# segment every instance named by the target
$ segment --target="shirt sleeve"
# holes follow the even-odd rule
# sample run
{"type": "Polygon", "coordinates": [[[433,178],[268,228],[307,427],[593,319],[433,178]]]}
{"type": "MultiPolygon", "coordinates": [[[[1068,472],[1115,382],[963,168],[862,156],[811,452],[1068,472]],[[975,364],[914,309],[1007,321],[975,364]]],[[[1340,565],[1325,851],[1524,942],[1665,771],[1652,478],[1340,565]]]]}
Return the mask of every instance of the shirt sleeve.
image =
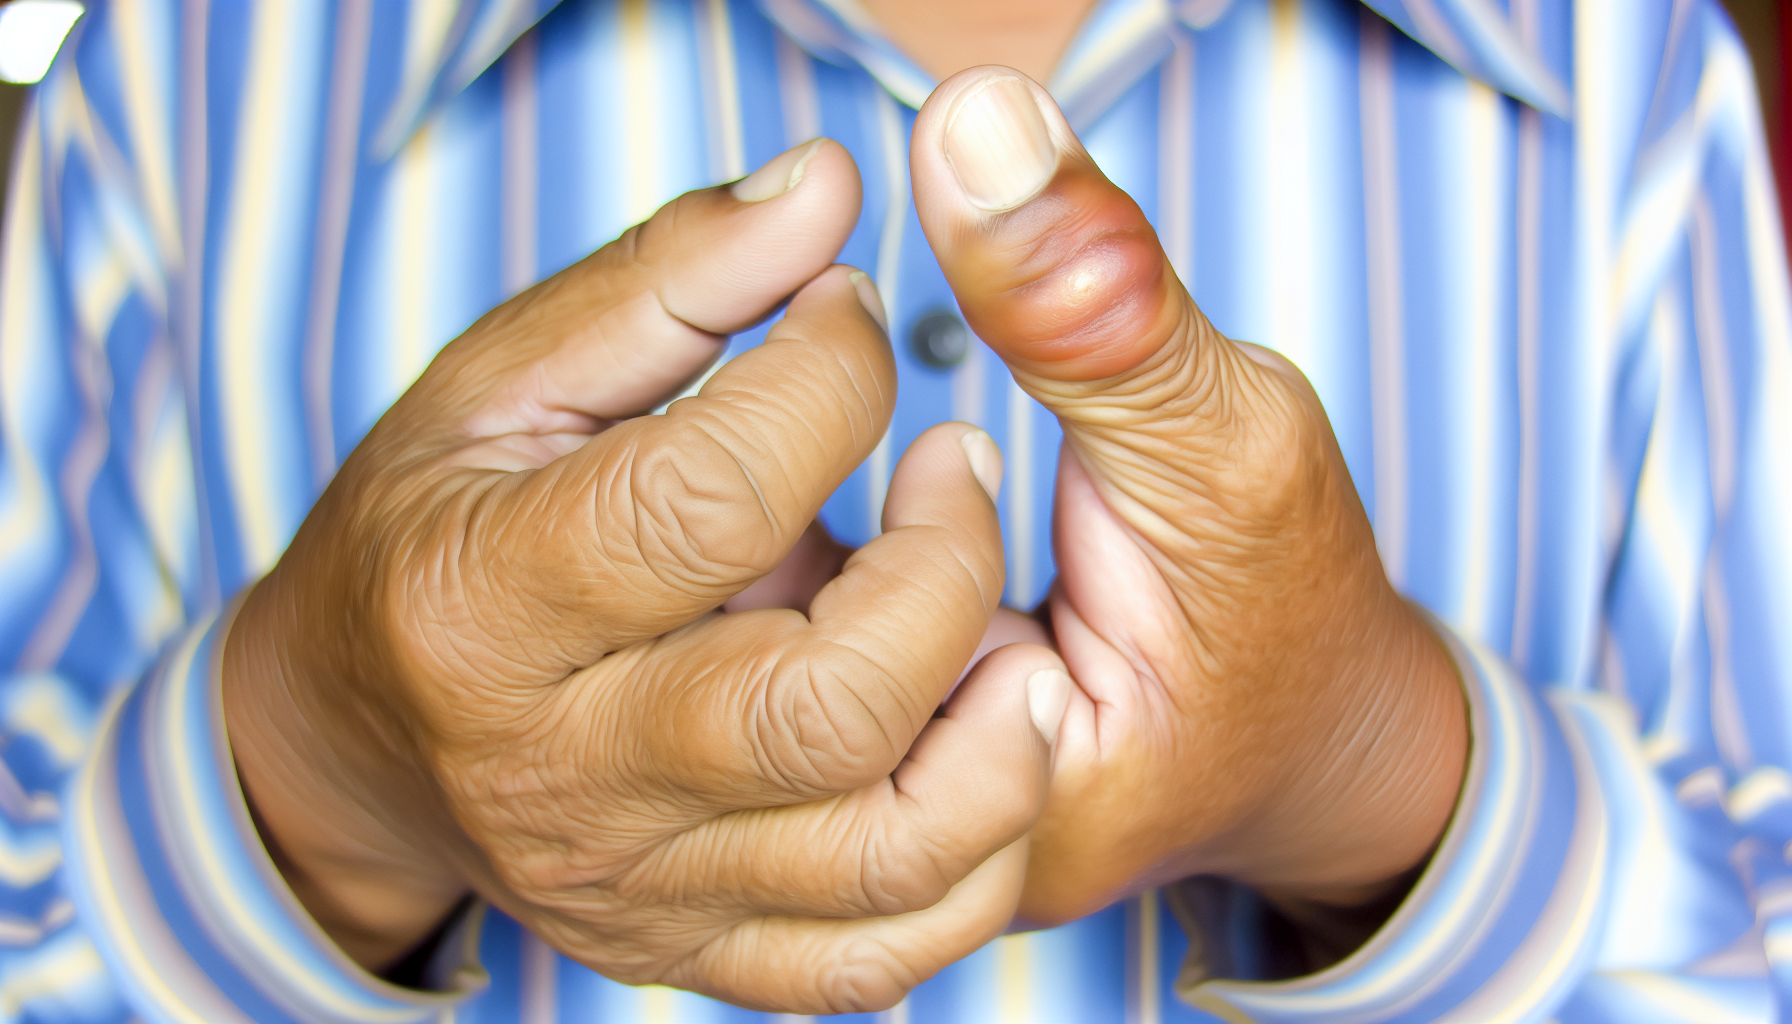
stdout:
{"type": "MultiPolygon", "coordinates": [[[[1780,222],[1747,60],[1727,20],[1712,4],[1693,7],[1685,60],[1696,85],[1679,116],[1660,119],[1674,133],[1638,176],[1684,212],[1651,244],[1646,216],[1632,235],[1651,285],[1628,304],[1620,357],[1634,369],[1617,385],[1609,467],[1621,499],[1599,623],[1599,661],[1582,684],[1527,681],[1505,659],[1438,624],[1454,654],[1471,710],[1472,754],[1457,809],[1438,850],[1403,904],[1363,948],[1325,971],[1287,981],[1208,980],[1196,969],[1179,988],[1185,999],[1224,1018],[1271,1022],[1507,1021],[1652,1022],[1774,1021],[1792,997],[1792,538],[1792,304],[1780,222]]],[[[1209,920],[1195,922],[1209,944],[1262,945],[1251,909],[1235,898],[1206,901],[1209,920]]],[[[1263,964],[1262,949],[1220,956],[1221,961],[1263,964]]]]}
{"type": "Polygon", "coordinates": [[[94,724],[113,689],[137,676],[186,614],[197,575],[182,408],[162,310],[155,231],[142,215],[138,178],[99,158],[113,136],[91,107],[71,66],[76,35],[53,73],[29,95],[15,145],[0,262],[0,666],[0,834],[0,1014],[7,1018],[108,1022],[130,1016],[85,920],[79,919],[65,882],[64,785],[89,750],[94,724]]]}
{"type": "Polygon", "coordinates": [[[51,72],[32,92],[17,142],[0,267],[0,666],[0,823],[0,1018],[79,1022],[402,1022],[440,1018],[485,978],[469,958],[478,934],[477,910],[444,942],[438,993],[387,985],[358,968],[334,947],[293,898],[257,837],[239,787],[223,726],[216,660],[228,626],[202,541],[200,488],[188,431],[198,382],[188,378],[180,331],[181,214],[174,167],[179,24],[144,5],[90,5],[51,72]]]}
{"type": "MultiPolygon", "coordinates": [[[[1440,625],[1454,654],[1467,697],[1473,743],[1457,811],[1430,863],[1392,918],[1359,950],[1327,971],[1286,982],[1217,980],[1185,986],[1184,998],[1227,1019],[1246,1018],[1258,1022],[1528,1020],[1525,1009],[1555,1004],[1586,972],[1601,921],[1613,825],[1593,744],[1635,738],[1628,716],[1608,697],[1531,690],[1497,656],[1469,645],[1440,625]]],[[[1212,915],[1195,923],[1208,936],[1233,931],[1236,942],[1260,941],[1236,923],[1240,912],[1233,901],[1230,930],[1212,915]]]]}
{"type": "Polygon", "coordinates": [[[453,929],[443,945],[449,964],[444,991],[422,992],[385,983],[353,963],[303,911],[260,841],[238,783],[224,728],[218,664],[228,617],[190,626],[148,675],[106,714],[90,758],[71,787],[66,822],[69,885],[82,918],[133,1007],[152,1020],[316,1024],[394,1024],[432,1020],[486,984],[477,960],[478,908],[469,926],[453,929]]]}

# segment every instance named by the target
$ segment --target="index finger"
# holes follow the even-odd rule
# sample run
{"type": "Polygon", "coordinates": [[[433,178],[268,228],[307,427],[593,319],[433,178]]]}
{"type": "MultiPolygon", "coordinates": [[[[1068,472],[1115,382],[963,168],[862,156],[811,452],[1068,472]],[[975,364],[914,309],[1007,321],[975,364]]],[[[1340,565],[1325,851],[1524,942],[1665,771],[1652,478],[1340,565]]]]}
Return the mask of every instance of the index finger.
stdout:
{"type": "Polygon", "coordinates": [[[469,515],[467,564],[486,566],[496,607],[527,608],[542,637],[569,638],[559,656],[568,669],[591,664],[603,654],[690,623],[777,565],[832,493],[879,442],[893,409],[896,373],[887,340],[868,304],[878,300],[864,275],[836,265],[801,289],[763,344],[722,366],[696,396],[675,402],[664,414],[625,421],[541,470],[500,481],[469,515]]]}
{"type": "Polygon", "coordinates": [[[996,507],[978,477],[999,481],[999,454],[985,433],[965,424],[948,423],[924,432],[899,462],[886,503],[883,534],[858,551],[811,603],[810,619],[788,610],[718,616],[656,642],[654,651],[634,662],[640,675],[626,685],[604,681],[611,714],[635,723],[640,759],[657,783],[717,810],[788,804],[865,787],[893,771],[973,655],[1003,592],[1004,566],[996,507]]]}

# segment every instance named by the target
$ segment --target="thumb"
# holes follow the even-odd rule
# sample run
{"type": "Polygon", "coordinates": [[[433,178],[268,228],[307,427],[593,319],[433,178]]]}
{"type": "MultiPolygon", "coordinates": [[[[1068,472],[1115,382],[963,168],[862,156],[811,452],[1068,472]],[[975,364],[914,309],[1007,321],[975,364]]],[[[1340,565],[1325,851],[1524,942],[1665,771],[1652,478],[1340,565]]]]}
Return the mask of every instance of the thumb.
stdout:
{"type": "Polygon", "coordinates": [[[1300,494],[1313,466],[1338,462],[1317,398],[1292,366],[1262,350],[1235,344],[1212,327],[1183,288],[1139,206],[1096,167],[1045,90],[1014,70],[990,66],[963,71],[936,88],[917,118],[911,149],[912,176],[919,219],[972,329],[1006,361],[1017,382],[1057,416],[1073,451],[1108,505],[1165,551],[1191,550],[1180,525],[1226,510],[1230,518],[1276,507],[1277,498],[1300,494]]]}
{"type": "Polygon", "coordinates": [[[963,71],[936,88],[917,118],[911,149],[912,178],[920,221],[971,326],[1010,366],[1019,382],[1062,418],[1070,432],[1089,417],[1110,424],[1116,398],[1138,409],[1142,392],[1157,391],[1164,398],[1201,398],[1238,375],[1253,378],[1266,370],[1213,330],[1184,290],[1138,204],[1097,169],[1045,89],[1010,68],[987,66],[963,71]]]}

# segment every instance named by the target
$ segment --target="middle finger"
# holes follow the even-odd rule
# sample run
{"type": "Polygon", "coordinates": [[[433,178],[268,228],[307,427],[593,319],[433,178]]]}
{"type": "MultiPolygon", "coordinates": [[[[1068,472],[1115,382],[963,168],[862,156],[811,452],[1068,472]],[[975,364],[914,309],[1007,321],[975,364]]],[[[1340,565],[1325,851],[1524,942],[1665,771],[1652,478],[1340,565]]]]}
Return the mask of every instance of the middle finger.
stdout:
{"type": "Polygon", "coordinates": [[[806,620],[797,612],[771,610],[713,617],[657,641],[614,712],[640,724],[644,763],[666,788],[707,801],[715,812],[802,802],[871,785],[894,770],[974,652],[998,603],[1004,580],[1000,530],[993,501],[972,467],[973,456],[993,483],[999,479],[999,454],[983,432],[963,424],[941,424],[919,437],[896,467],[885,509],[885,532],[849,557],[844,571],[816,595],[806,620]]]}
{"type": "Polygon", "coordinates": [[[1051,738],[1072,686],[1056,654],[1037,644],[1012,644],[980,661],[939,717],[929,723],[895,773],[865,788],[812,803],[738,812],[707,821],[661,845],[621,880],[620,889],[645,898],[701,903],[749,913],[831,918],[889,916],[931,907],[976,866],[1021,836],[1041,814],[1048,790],[1051,738]]]}

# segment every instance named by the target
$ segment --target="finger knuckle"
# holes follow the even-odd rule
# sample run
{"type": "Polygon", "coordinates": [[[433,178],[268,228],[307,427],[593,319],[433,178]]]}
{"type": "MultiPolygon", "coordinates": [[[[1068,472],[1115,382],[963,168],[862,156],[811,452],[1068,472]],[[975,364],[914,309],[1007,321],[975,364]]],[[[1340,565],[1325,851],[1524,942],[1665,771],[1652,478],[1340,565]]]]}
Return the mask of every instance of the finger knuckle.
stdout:
{"type": "Polygon", "coordinates": [[[569,882],[566,865],[555,857],[538,851],[507,857],[493,858],[492,868],[500,882],[510,891],[534,903],[547,902],[548,898],[566,888],[569,882]]]}
{"type": "Polygon", "coordinates": [[[1154,243],[1131,233],[1110,233],[1091,238],[1071,252],[1058,254],[1050,272],[1028,286],[1021,294],[1021,300],[1040,333],[1084,347],[1112,340],[1126,342],[1128,348],[1137,347],[1134,339],[1151,334],[1163,308],[1166,290],[1161,258],[1154,250],[1154,243]]]}
{"type": "Polygon", "coordinates": [[[1050,193],[1011,217],[1002,252],[990,268],[1001,304],[1008,307],[1005,323],[1025,325],[1026,338],[1041,355],[1107,346],[1129,351],[1139,347],[1136,340],[1154,330],[1173,281],[1166,272],[1160,244],[1137,206],[1120,194],[1091,199],[1078,191],[1096,183],[1075,181],[1069,194],[1050,193]]]}
{"type": "Polygon", "coordinates": [[[962,871],[956,863],[958,859],[945,853],[926,840],[910,832],[898,839],[878,841],[868,847],[862,857],[860,886],[873,912],[879,916],[889,916],[923,910],[938,904],[947,894],[962,871]]]}
{"type": "Polygon", "coordinates": [[[775,512],[767,491],[780,489],[777,481],[762,480],[750,462],[736,455],[731,440],[691,424],[672,426],[672,435],[633,449],[623,481],[632,530],[628,539],[643,561],[664,586],[690,594],[725,594],[770,570],[776,564],[794,531],[775,512]]]}
{"type": "MultiPolygon", "coordinates": [[[[456,493],[442,508],[410,510],[361,529],[351,562],[358,591],[354,598],[368,641],[355,650],[361,664],[390,678],[433,726],[457,731],[450,723],[464,720],[470,707],[458,700],[472,690],[489,690],[481,683],[500,683],[533,675],[538,669],[518,642],[554,595],[517,593],[504,583],[500,564],[475,530],[456,528],[477,518],[488,503],[488,491],[456,493]]],[[[480,703],[475,719],[487,709],[480,703]]]]}
{"type": "Polygon", "coordinates": [[[454,560],[434,538],[404,538],[388,523],[367,531],[358,545],[361,563],[371,569],[366,578],[370,584],[359,597],[373,636],[380,637],[401,681],[428,669],[444,669],[443,656],[452,650],[452,644],[443,642],[470,629],[470,609],[463,599],[454,560]]]}
{"type": "Polygon", "coordinates": [[[896,1004],[923,979],[907,965],[895,958],[880,944],[868,938],[856,937],[844,945],[836,958],[821,969],[817,981],[818,1000],[827,1007],[828,1012],[837,1014],[878,1012],[896,1004]]]}
{"type": "Polygon", "coordinates": [[[831,793],[860,789],[889,775],[907,750],[862,696],[859,688],[883,674],[861,657],[836,654],[831,657],[810,657],[774,672],[755,744],[767,772],[800,792],[831,793]]]}

